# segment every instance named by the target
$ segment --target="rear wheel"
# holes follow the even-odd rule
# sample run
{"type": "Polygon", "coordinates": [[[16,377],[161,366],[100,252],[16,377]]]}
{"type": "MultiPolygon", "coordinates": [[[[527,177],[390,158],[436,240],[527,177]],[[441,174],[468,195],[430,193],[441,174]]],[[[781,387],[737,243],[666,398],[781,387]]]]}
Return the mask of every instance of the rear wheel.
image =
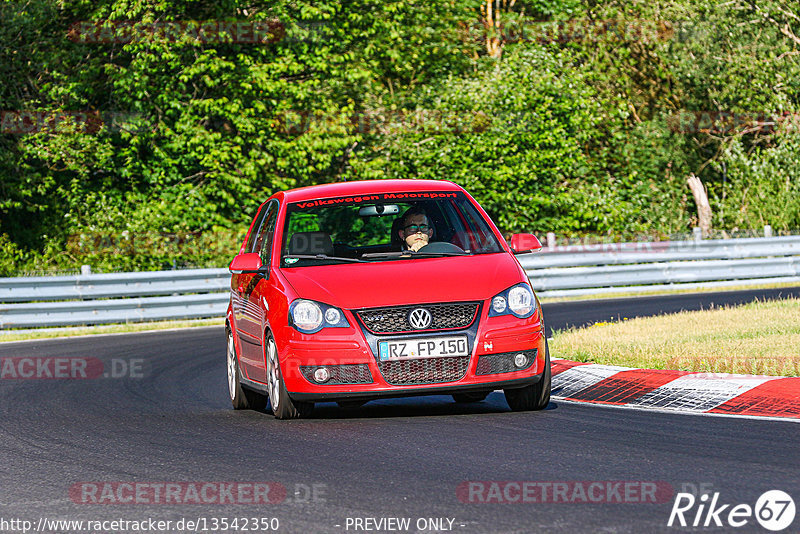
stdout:
{"type": "Polygon", "coordinates": [[[461,393],[453,394],[452,396],[455,402],[460,403],[468,403],[481,402],[487,397],[490,392],[469,392],[465,393],[461,393]]]}
{"type": "Polygon", "coordinates": [[[536,383],[522,388],[514,389],[506,389],[504,392],[507,402],[512,411],[519,411],[542,410],[548,405],[551,393],[551,376],[549,348],[546,340],[545,345],[545,368],[541,379],[536,383]]]}
{"type": "Polygon", "coordinates": [[[264,410],[267,404],[267,398],[265,395],[243,388],[241,384],[241,373],[239,367],[232,331],[228,331],[227,336],[227,375],[229,395],[234,409],[247,409],[264,410]]]}
{"type": "Polygon", "coordinates": [[[282,375],[278,358],[277,348],[274,339],[271,334],[268,334],[266,340],[266,349],[267,379],[270,405],[276,418],[281,419],[287,419],[300,418],[309,415],[313,409],[313,403],[307,402],[292,401],[287,392],[282,375]]]}

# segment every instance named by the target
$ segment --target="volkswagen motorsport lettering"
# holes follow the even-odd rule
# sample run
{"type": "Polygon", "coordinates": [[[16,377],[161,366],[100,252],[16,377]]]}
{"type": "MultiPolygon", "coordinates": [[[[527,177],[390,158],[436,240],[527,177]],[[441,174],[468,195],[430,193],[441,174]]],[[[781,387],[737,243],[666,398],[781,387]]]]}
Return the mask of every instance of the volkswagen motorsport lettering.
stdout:
{"type": "Polygon", "coordinates": [[[456,198],[456,193],[433,193],[427,192],[425,193],[390,193],[382,195],[376,195],[345,197],[330,199],[315,200],[310,202],[301,202],[296,205],[300,208],[308,208],[327,205],[333,205],[345,203],[359,203],[373,201],[382,201],[408,199],[443,198],[456,198]]]}
{"type": "Polygon", "coordinates": [[[315,402],[332,401],[351,408],[381,397],[448,394],[457,402],[480,402],[493,390],[502,389],[511,410],[541,410],[549,403],[551,383],[549,356],[541,307],[516,255],[542,249],[536,236],[515,233],[508,244],[486,213],[468,193],[452,182],[426,180],[382,180],[320,185],[276,193],[260,206],[237,256],[231,261],[231,297],[226,316],[228,392],[234,409],[269,409],[280,419],[301,417],[311,412],[315,402]]]}

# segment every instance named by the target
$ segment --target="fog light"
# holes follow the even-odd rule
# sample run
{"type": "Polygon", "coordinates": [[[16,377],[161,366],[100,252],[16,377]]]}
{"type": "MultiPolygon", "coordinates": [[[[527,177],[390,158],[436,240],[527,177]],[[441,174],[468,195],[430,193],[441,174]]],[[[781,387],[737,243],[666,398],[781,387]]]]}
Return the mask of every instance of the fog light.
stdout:
{"type": "Polygon", "coordinates": [[[326,368],[322,367],[315,370],[313,375],[316,382],[323,383],[329,380],[330,376],[330,371],[326,368]]]}
{"type": "Polygon", "coordinates": [[[526,355],[522,353],[518,353],[514,358],[514,363],[517,368],[521,368],[527,365],[528,361],[528,359],[526,355]]]}

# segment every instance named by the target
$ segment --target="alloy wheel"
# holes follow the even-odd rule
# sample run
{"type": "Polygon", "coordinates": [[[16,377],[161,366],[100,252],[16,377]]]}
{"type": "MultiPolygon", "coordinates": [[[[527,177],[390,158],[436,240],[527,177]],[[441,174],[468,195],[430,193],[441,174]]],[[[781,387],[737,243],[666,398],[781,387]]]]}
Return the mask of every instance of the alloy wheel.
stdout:
{"type": "Polygon", "coordinates": [[[270,337],[268,340],[267,350],[268,356],[268,364],[267,375],[270,404],[274,412],[279,409],[280,399],[280,371],[277,352],[274,340],[270,337]]]}
{"type": "Polygon", "coordinates": [[[229,332],[228,337],[227,364],[227,374],[230,399],[234,399],[236,395],[237,377],[237,365],[233,335],[229,332]]]}

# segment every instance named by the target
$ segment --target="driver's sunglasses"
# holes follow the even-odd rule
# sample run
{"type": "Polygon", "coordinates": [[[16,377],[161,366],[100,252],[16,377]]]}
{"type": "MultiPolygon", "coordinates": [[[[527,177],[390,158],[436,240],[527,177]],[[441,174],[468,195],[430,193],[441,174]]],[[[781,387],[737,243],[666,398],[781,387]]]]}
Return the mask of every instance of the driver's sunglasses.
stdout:
{"type": "Polygon", "coordinates": [[[430,226],[426,224],[419,225],[413,224],[405,227],[404,229],[406,233],[410,234],[419,233],[417,232],[427,233],[430,228],[430,226]]]}

